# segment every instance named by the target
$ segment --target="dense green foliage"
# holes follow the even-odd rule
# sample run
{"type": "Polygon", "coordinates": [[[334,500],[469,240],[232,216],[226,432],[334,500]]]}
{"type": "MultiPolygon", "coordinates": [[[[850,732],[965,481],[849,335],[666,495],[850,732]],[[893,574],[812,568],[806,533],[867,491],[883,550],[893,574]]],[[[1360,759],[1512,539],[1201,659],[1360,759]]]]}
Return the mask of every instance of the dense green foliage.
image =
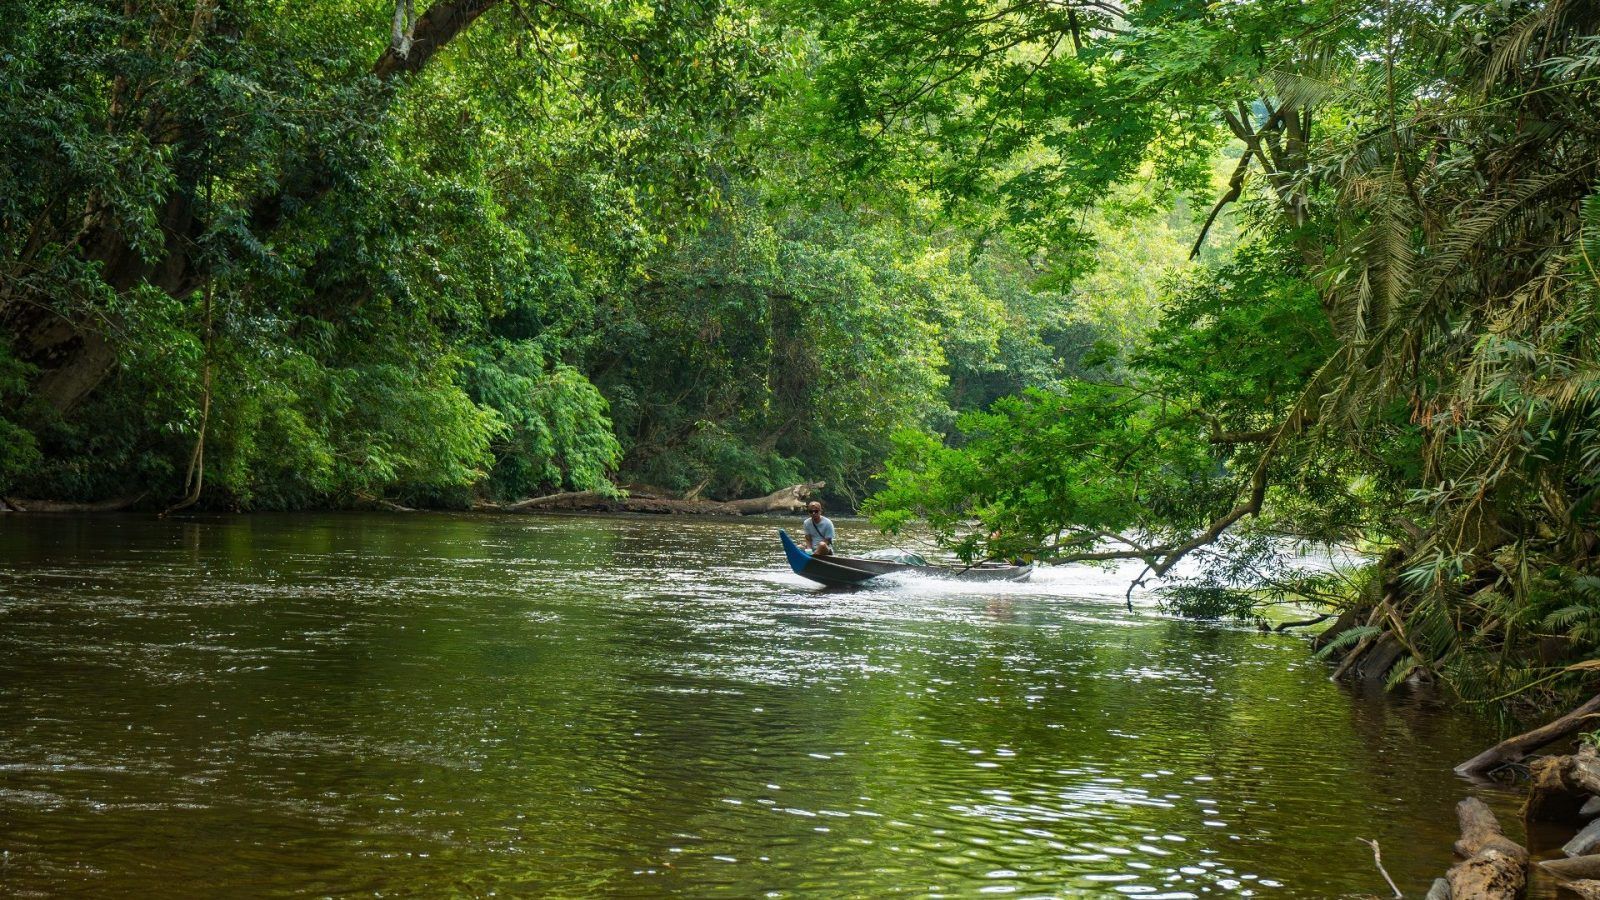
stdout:
{"type": "Polygon", "coordinates": [[[810,37],[760,7],[718,2],[538,5],[474,2],[421,4],[407,23],[404,4],[174,2],[33,1],[11,3],[0,45],[0,157],[0,326],[0,495],[84,501],[147,493],[146,504],[265,508],[388,501],[452,505],[638,482],[709,496],[739,496],[819,478],[840,498],[861,495],[897,429],[942,426],[960,409],[1056,377],[1061,357],[1047,339],[1072,331],[1061,294],[1034,285],[1034,265],[1000,243],[978,244],[975,230],[941,223],[936,206],[891,182],[845,186],[793,126],[809,95],[810,37]]]}
{"type": "Polygon", "coordinates": [[[1006,193],[1070,204],[1147,171],[1183,190],[1193,185],[1182,149],[1229,137],[1244,149],[1218,205],[1238,204],[1249,235],[1231,256],[1166,282],[1160,323],[1089,376],[963,417],[959,450],[907,435],[871,508],[887,528],[923,515],[961,552],[1077,559],[1133,558],[1167,581],[1169,603],[1197,614],[1251,614],[1260,600],[1298,599],[1358,610],[1360,624],[1334,651],[1359,655],[1381,642],[1403,650],[1387,680],[1440,674],[1468,698],[1578,686],[1585,671],[1566,668],[1600,649],[1593,582],[1600,539],[1596,290],[1600,201],[1593,196],[1600,121],[1594,116],[1600,21],[1590,5],[1561,2],[1442,6],[1400,3],[1078,4],[1033,8],[923,0],[829,5],[836,64],[877,75],[868,94],[838,87],[831,117],[849,149],[920,174],[931,184],[996,184],[1006,193]],[[903,146],[996,127],[1027,135],[1004,154],[908,154],[903,146]],[[1348,575],[1297,571],[1290,558],[1304,540],[1359,549],[1369,567],[1348,575]],[[1057,139],[1063,127],[1102,149],[1099,167],[1080,167],[1057,139]],[[905,139],[879,140],[883,121],[917,120],[905,139]],[[1060,80],[1087,68],[1099,74],[1063,93],[1060,80]]]}

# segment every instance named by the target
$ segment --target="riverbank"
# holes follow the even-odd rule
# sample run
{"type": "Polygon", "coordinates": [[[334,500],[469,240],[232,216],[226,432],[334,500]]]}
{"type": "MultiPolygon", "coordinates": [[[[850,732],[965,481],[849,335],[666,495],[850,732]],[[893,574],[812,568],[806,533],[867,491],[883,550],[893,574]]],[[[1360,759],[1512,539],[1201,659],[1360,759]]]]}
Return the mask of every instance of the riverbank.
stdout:
{"type": "MultiPolygon", "coordinates": [[[[680,494],[649,486],[633,485],[610,491],[567,491],[501,503],[478,497],[464,506],[409,507],[383,498],[356,498],[350,505],[293,510],[299,512],[376,509],[395,513],[421,510],[450,511],[472,510],[517,513],[541,511],[610,512],[720,516],[741,516],[801,512],[808,501],[819,498],[827,483],[819,481],[794,484],[759,497],[722,500],[707,499],[694,492],[680,494]]],[[[100,501],[78,502],[0,496],[0,512],[87,513],[131,511],[146,502],[149,493],[138,493],[100,501]]],[[[149,511],[167,515],[186,506],[152,507],[149,511]]]]}

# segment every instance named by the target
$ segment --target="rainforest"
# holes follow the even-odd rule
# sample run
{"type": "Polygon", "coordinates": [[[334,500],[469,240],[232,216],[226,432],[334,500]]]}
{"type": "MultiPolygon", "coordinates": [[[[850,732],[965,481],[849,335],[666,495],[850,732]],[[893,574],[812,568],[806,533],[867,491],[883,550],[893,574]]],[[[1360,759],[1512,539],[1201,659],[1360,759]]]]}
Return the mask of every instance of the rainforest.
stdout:
{"type": "Polygon", "coordinates": [[[1564,714],[1593,693],[1600,622],[1600,8],[1585,0],[662,0],[3,0],[0,68],[0,509],[127,509],[151,516],[365,509],[485,510],[563,493],[736,501],[810,483],[833,509],[859,511],[886,534],[922,534],[957,558],[1124,565],[1166,612],[1207,621],[1333,623],[1315,644],[1337,675],[1395,689],[1420,685],[1514,727],[1564,714]],[[1334,548],[1344,565],[1303,566],[1306,548],[1334,548]]]}

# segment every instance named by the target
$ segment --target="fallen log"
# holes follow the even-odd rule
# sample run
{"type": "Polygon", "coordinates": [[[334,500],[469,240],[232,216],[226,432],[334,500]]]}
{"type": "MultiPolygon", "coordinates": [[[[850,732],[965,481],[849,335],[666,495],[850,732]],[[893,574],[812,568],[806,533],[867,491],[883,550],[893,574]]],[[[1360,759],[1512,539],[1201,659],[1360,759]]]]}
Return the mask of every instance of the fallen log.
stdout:
{"type": "Polygon", "coordinates": [[[1468,798],[1458,802],[1457,809],[1462,837],[1454,844],[1454,850],[1464,860],[1447,870],[1446,877],[1452,897],[1461,900],[1514,900],[1522,891],[1526,883],[1527,850],[1504,835],[1492,810],[1478,798],[1468,798]]]}
{"type": "Polygon", "coordinates": [[[734,509],[716,501],[671,499],[643,496],[620,497],[595,491],[559,492],[502,505],[502,511],[517,513],[554,510],[569,511],[624,512],[666,514],[707,514],[738,515],[734,509]]]}
{"type": "Polygon", "coordinates": [[[1586,822],[1600,811],[1600,804],[1593,795],[1600,794],[1600,755],[1593,746],[1583,746],[1577,753],[1567,756],[1534,759],[1530,766],[1530,782],[1523,808],[1524,820],[1575,824],[1586,822]]]}
{"type": "Polygon", "coordinates": [[[39,499],[11,498],[0,498],[0,506],[8,506],[15,512],[60,513],[114,512],[128,509],[146,497],[148,492],[142,492],[104,501],[88,502],[68,502],[39,499]]]}
{"type": "Polygon", "coordinates": [[[1539,748],[1575,733],[1600,711],[1600,693],[1569,713],[1552,722],[1501,742],[1457,766],[1453,771],[1462,776],[1483,774],[1506,765],[1518,762],[1539,748]]]}
{"type": "Polygon", "coordinates": [[[727,501],[740,515],[754,515],[776,513],[797,513],[803,511],[807,502],[813,494],[825,487],[825,482],[809,482],[795,485],[781,489],[761,498],[727,501]]]}
{"type": "Polygon", "coordinates": [[[1567,857],[1576,857],[1594,854],[1600,849],[1600,819],[1590,823],[1578,832],[1573,838],[1563,845],[1562,850],[1567,857]]]}
{"type": "Polygon", "coordinates": [[[1357,668],[1358,676],[1367,681],[1383,681],[1406,651],[1405,645],[1393,633],[1385,632],[1376,644],[1368,652],[1357,668]]]}
{"type": "Polygon", "coordinates": [[[1551,874],[1566,880],[1600,879],[1600,854],[1576,857],[1546,860],[1539,863],[1540,867],[1551,874]]]}
{"type": "Polygon", "coordinates": [[[824,486],[823,481],[789,486],[762,497],[732,501],[675,498],[638,493],[620,497],[595,491],[562,492],[523,500],[497,507],[503,511],[517,513],[554,510],[567,511],[630,512],[638,513],[735,516],[801,511],[810,495],[824,486]]]}

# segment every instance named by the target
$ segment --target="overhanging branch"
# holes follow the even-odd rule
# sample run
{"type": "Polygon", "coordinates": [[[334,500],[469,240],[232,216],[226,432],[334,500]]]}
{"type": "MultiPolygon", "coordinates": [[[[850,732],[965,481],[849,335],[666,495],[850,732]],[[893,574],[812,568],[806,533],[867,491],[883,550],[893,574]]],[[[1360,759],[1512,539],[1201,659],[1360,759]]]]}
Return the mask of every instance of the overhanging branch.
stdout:
{"type": "Polygon", "coordinates": [[[435,2],[415,23],[411,30],[409,46],[391,45],[374,65],[373,74],[381,80],[386,80],[398,73],[413,73],[420,70],[428,60],[487,10],[497,5],[501,0],[461,0],[450,2],[435,2]]]}

